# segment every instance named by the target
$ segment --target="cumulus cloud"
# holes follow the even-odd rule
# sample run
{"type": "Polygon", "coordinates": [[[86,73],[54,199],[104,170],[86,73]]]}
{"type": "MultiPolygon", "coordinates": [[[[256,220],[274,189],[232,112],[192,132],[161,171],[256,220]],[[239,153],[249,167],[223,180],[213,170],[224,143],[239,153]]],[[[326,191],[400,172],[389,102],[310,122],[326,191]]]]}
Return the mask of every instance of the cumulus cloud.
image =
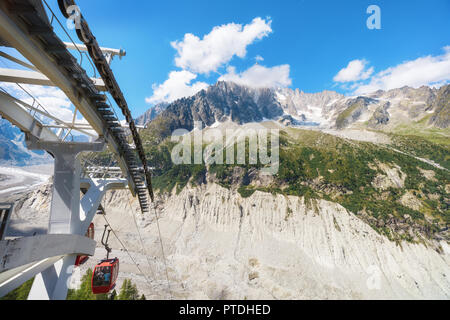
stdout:
{"type": "Polygon", "coordinates": [[[370,79],[369,83],[365,84],[357,85],[354,94],[361,94],[373,92],[379,90],[388,90],[405,86],[415,87],[416,88],[424,85],[433,86],[439,86],[448,83],[450,80],[450,46],[443,47],[444,53],[441,55],[434,56],[430,55],[413,60],[404,62],[394,67],[391,67],[376,74],[370,79]]]}
{"type": "Polygon", "coordinates": [[[265,67],[261,65],[256,64],[242,73],[236,73],[236,69],[233,67],[229,67],[226,74],[220,77],[219,80],[224,81],[228,81],[247,86],[254,87],[286,87],[291,85],[292,81],[289,76],[290,74],[290,65],[283,65],[271,67],[265,67]]]}
{"type": "MultiPolygon", "coordinates": [[[[163,102],[171,102],[177,99],[193,95],[199,91],[206,88],[209,84],[200,81],[194,82],[198,75],[208,75],[212,72],[217,72],[231,61],[235,57],[244,58],[247,54],[247,46],[269,35],[272,31],[270,18],[264,19],[257,17],[250,23],[245,25],[232,23],[214,27],[210,32],[201,38],[188,32],[181,41],[171,41],[171,46],[176,50],[175,65],[181,69],[180,71],[172,71],[165,83],[153,85],[153,95],[145,99],[148,104],[155,104],[163,102]]],[[[292,81],[289,76],[290,70],[289,65],[282,65],[269,68],[257,64],[265,60],[258,54],[255,58],[256,64],[242,73],[237,73],[235,67],[228,67],[226,74],[221,76],[218,80],[223,81],[231,81],[236,83],[254,87],[285,87],[290,85],[292,81]]]]}
{"type": "Polygon", "coordinates": [[[197,78],[197,75],[189,71],[184,70],[180,71],[174,71],[170,72],[169,77],[164,83],[158,85],[156,84],[153,85],[153,96],[146,98],[146,102],[151,104],[155,104],[163,102],[171,102],[180,98],[191,96],[204,89],[209,85],[203,82],[198,81],[192,84],[190,83],[197,78]]]}
{"type": "Polygon", "coordinates": [[[234,23],[214,27],[210,33],[206,35],[202,39],[190,33],[185,34],[184,40],[171,42],[172,47],[177,51],[177,55],[175,59],[175,63],[177,67],[197,73],[206,74],[217,70],[232,59],[235,55],[241,58],[245,57],[247,52],[247,46],[271,33],[271,21],[256,17],[251,23],[244,26],[234,23]]]}
{"type": "Polygon", "coordinates": [[[359,60],[357,59],[350,62],[349,63],[346,68],[341,69],[337,75],[332,79],[336,82],[350,82],[368,79],[373,72],[374,71],[373,67],[366,69],[368,62],[365,60],[359,60]]]}

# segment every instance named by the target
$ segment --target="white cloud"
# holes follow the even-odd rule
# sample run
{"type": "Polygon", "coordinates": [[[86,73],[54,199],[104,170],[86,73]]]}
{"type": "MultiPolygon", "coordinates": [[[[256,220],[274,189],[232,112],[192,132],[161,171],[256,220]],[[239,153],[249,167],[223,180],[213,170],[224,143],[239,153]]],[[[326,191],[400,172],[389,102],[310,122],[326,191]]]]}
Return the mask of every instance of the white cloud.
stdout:
{"type": "Polygon", "coordinates": [[[224,25],[214,27],[210,33],[206,35],[202,39],[190,33],[185,34],[183,41],[175,41],[171,43],[172,47],[177,50],[177,55],[175,59],[175,65],[183,69],[202,74],[206,74],[216,70],[231,60],[235,55],[241,58],[245,57],[247,52],[247,46],[257,40],[261,39],[272,32],[270,20],[264,20],[257,16],[251,23],[244,26],[240,24],[231,23],[224,25]]]}
{"type": "Polygon", "coordinates": [[[180,98],[185,97],[191,96],[204,89],[209,85],[203,82],[196,82],[191,84],[192,80],[196,79],[197,75],[191,72],[184,70],[180,71],[174,71],[170,72],[169,77],[164,83],[159,85],[155,84],[153,86],[153,96],[146,98],[146,102],[151,104],[155,104],[163,102],[171,102],[180,98]]]}
{"type": "MultiPolygon", "coordinates": [[[[183,70],[177,71],[172,71],[165,83],[152,85],[153,95],[145,99],[148,104],[155,104],[163,102],[171,102],[180,98],[194,95],[199,91],[208,87],[207,83],[198,81],[193,82],[199,74],[208,74],[212,72],[216,72],[234,57],[244,58],[247,53],[247,46],[265,37],[272,32],[270,18],[264,19],[257,17],[251,23],[244,25],[233,23],[214,27],[209,34],[204,35],[202,39],[188,32],[181,41],[170,42],[172,46],[177,52],[175,58],[175,65],[183,70]]],[[[289,66],[285,65],[268,68],[256,65],[238,75],[233,67],[228,68],[227,73],[219,79],[259,87],[283,87],[292,84],[289,75],[289,66]]],[[[254,59],[259,62],[265,60],[258,54],[254,59]]]]}
{"type": "Polygon", "coordinates": [[[413,60],[404,62],[394,67],[391,67],[376,74],[371,78],[369,83],[359,85],[355,90],[355,94],[361,94],[373,92],[379,90],[388,90],[405,86],[415,87],[416,88],[424,85],[433,86],[439,86],[448,83],[450,80],[450,46],[443,47],[444,54],[436,56],[432,56],[430,55],[413,60]]]}
{"type": "Polygon", "coordinates": [[[230,67],[227,69],[227,73],[219,78],[220,81],[228,81],[247,86],[254,87],[286,87],[291,85],[292,81],[289,76],[290,72],[290,65],[284,65],[269,67],[269,68],[256,64],[242,73],[236,73],[235,67],[230,67]]]}
{"type": "Polygon", "coordinates": [[[257,62],[261,62],[265,60],[264,59],[262,56],[258,55],[255,57],[255,59],[257,62]]]}
{"type": "Polygon", "coordinates": [[[374,71],[373,66],[366,71],[366,67],[368,63],[366,60],[359,60],[357,59],[350,62],[349,63],[346,68],[341,69],[337,75],[332,79],[336,82],[350,82],[368,79],[373,72],[374,71]]]}

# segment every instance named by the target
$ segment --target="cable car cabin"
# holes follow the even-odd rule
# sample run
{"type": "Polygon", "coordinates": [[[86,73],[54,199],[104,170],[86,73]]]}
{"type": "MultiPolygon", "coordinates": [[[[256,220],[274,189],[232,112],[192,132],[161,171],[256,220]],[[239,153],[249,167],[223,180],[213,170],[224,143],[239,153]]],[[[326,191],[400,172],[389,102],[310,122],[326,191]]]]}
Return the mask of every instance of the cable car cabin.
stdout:
{"type": "MultiPolygon", "coordinates": [[[[79,266],[85,263],[89,258],[89,256],[83,255],[78,255],[75,262],[75,266],[79,266]]],[[[94,225],[92,222],[89,226],[85,236],[91,239],[94,239],[94,235],[95,233],[94,229],[94,225]]]]}
{"type": "Polygon", "coordinates": [[[119,261],[118,257],[113,259],[109,259],[103,260],[95,267],[92,277],[91,285],[92,287],[92,292],[95,294],[104,294],[110,292],[115,286],[119,270],[119,261]]]}

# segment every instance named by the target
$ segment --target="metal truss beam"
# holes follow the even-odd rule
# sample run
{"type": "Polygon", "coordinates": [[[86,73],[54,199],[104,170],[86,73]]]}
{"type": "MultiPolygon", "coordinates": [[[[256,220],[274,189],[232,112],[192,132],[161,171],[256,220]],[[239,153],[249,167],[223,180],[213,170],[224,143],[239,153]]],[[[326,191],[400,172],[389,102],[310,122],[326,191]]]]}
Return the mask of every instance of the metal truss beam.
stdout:
{"type": "Polygon", "coordinates": [[[8,95],[4,93],[0,92],[0,113],[2,117],[6,119],[18,127],[26,133],[30,134],[37,139],[40,139],[46,141],[59,141],[59,140],[55,133],[49,129],[45,127],[30,114],[27,112],[8,95]]]}
{"type": "Polygon", "coordinates": [[[95,253],[96,241],[83,236],[72,234],[49,234],[30,237],[16,238],[18,239],[0,241],[0,272],[13,269],[50,258],[70,254],[75,254],[92,255],[95,253]]]}
{"type": "MultiPolygon", "coordinates": [[[[71,130],[75,130],[86,135],[96,138],[99,136],[93,131],[92,127],[88,124],[81,124],[69,123],[62,120],[52,115],[47,112],[42,110],[39,108],[28,104],[18,99],[0,91],[0,96],[2,96],[6,99],[11,101],[24,108],[29,114],[34,112],[39,114],[56,122],[58,125],[52,125],[42,124],[42,128],[57,128],[71,130]]],[[[17,124],[13,123],[17,126],[21,124],[17,124]]]]}
{"type": "Polygon", "coordinates": [[[37,274],[47,269],[59,261],[63,257],[53,257],[34,263],[0,273],[0,298],[21,285],[32,278],[37,274]]]}
{"type": "MultiPolygon", "coordinates": [[[[15,69],[4,68],[0,68],[0,82],[15,83],[36,85],[47,86],[56,86],[50,79],[40,72],[36,71],[23,70],[15,69]]],[[[102,79],[91,78],[95,85],[98,91],[106,91],[106,87],[102,79]]]]}
{"type": "MultiPolygon", "coordinates": [[[[100,47],[100,49],[107,58],[109,64],[115,56],[118,56],[120,59],[124,56],[126,56],[126,51],[121,49],[116,49],[100,47]]],[[[64,42],[64,43],[68,49],[78,50],[80,51],[87,52],[88,50],[85,44],[75,44],[71,42],[64,42]]]]}
{"type": "Polygon", "coordinates": [[[29,64],[26,62],[12,56],[2,51],[0,51],[0,56],[9,60],[26,68],[36,71],[38,71],[35,67],[30,64],[29,64]]]}
{"type": "Polygon", "coordinates": [[[98,114],[94,105],[88,100],[89,98],[81,94],[76,81],[67,74],[63,72],[63,67],[49,57],[48,52],[37,41],[24,32],[25,27],[21,27],[8,16],[0,3],[0,33],[3,39],[17,50],[50,80],[53,84],[61,89],[89,123],[99,136],[105,137],[112,151],[118,156],[119,164],[128,180],[130,192],[135,196],[136,187],[128,168],[123,152],[108,130],[104,121],[98,114]]]}

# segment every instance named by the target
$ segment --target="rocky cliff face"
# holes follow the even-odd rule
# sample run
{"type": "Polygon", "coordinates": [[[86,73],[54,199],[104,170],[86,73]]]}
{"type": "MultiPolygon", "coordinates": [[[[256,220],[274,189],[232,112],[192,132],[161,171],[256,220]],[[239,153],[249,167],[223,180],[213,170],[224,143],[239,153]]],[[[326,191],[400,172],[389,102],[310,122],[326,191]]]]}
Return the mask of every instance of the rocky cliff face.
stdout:
{"type": "MultiPolygon", "coordinates": [[[[346,127],[362,128],[363,127],[374,127],[379,130],[388,131],[395,131],[400,127],[410,127],[420,125],[421,129],[437,127],[443,129],[447,128],[450,120],[449,112],[450,108],[449,104],[450,98],[449,94],[450,90],[450,85],[447,85],[437,89],[424,86],[416,89],[407,87],[385,91],[378,91],[366,96],[370,101],[365,110],[358,115],[355,122],[349,123],[346,127]]],[[[342,110],[337,119],[336,125],[339,129],[339,119],[345,114],[346,110],[342,110]]],[[[334,107],[339,110],[339,104],[334,107]]]]}
{"type": "Polygon", "coordinates": [[[429,123],[434,125],[440,128],[448,128],[450,125],[450,85],[443,87],[439,89],[434,100],[432,104],[431,110],[434,110],[434,114],[431,118],[429,123]]]}
{"type": "MultiPolygon", "coordinates": [[[[170,291],[166,280],[164,259],[162,255],[154,213],[144,216],[139,213],[138,204],[133,198],[130,208],[128,191],[114,191],[107,194],[104,203],[107,213],[107,218],[131,254],[150,280],[148,284],[116,240],[112,237],[113,256],[121,258],[121,268],[118,285],[126,278],[132,278],[141,292],[151,299],[177,298],[202,299],[450,299],[450,247],[442,240],[443,253],[439,253],[421,244],[395,243],[380,235],[356,216],[338,204],[323,200],[306,201],[303,197],[276,195],[256,191],[251,197],[243,198],[236,192],[223,188],[216,184],[210,183],[197,187],[187,187],[177,194],[158,195],[157,209],[170,282],[170,291]],[[139,232],[142,237],[145,249],[140,245],[139,232]]],[[[47,186],[33,192],[33,200],[25,200],[19,208],[15,219],[46,221],[49,195],[47,186]]],[[[82,267],[83,272],[104,257],[104,250],[98,247],[95,257],[82,267]]],[[[104,219],[99,215],[95,220],[96,228],[96,239],[100,240],[104,219]]]]}
{"type": "Polygon", "coordinates": [[[161,113],[159,117],[163,119],[169,119],[169,125],[171,129],[184,129],[193,130],[195,121],[201,121],[204,126],[210,126],[217,122],[223,122],[229,120],[240,124],[245,123],[262,121],[264,118],[273,119],[283,114],[282,108],[275,98],[271,89],[255,89],[226,82],[218,82],[217,84],[206,89],[191,97],[178,100],[169,105],[166,110],[161,113]]]}
{"type": "Polygon", "coordinates": [[[408,125],[423,121],[430,127],[448,128],[450,121],[450,108],[449,104],[450,98],[450,84],[437,89],[424,86],[419,88],[404,87],[387,91],[381,90],[367,95],[355,97],[346,97],[335,92],[329,91],[313,94],[306,94],[297,90],[285,89],[277,91],[278,100],[286,113],[293,115],[304,115],[308,120],[317,122],[321,127],[342,129],[347,128],[375,127],[379,130],[392,131],[397,127],[403,125],[408,125]]]}
{"type": "MultiPolygon", "coordinates": [[[[338,101],[345,100],[344,96],[335,92],[327,91],[315,94],[309,94],[292,89],[253,88],[229,82],[220,82],[202,91],[191,97],[178,100],[170,104],[165,111],[160,114],[159,118],[164,119],[166,125],[173,129],[180,128],[192,130],[194,121],[202,121],[204,126],[210,126],[217,122],[224,122],[228,120],[241,124],[252,122],[260,122],[267,119],[278,120],[288,126],[316,125],[329,126],[329,120],[335,116],[334,104],[338,101]]],[[[149,118],[145,114],[142,118],[149,118]]]]}
{"type": "Polygon", "coordinates": [[[329,120],[334,116],[334,105],[341,101],[345,101],[345,96],[333,91],[325,91],[318,93],[305,93],[297,89],[294,90],[288,88],[282,89],[276,91],[277,100],[280,102],[285,113],[295,116],[301,116],[307,119],[304,121],[314,122],[321,126],[325,126],[329,125],[329,120]]]}
{"type": "Polygon", "coordinates": [[[346,128],[358,120],[364,112],[368,111],[368,106],[376,102],[375,100],[370,98],[364,97],[358,97],[355,99],[348,99],[344,105],[346,109],[340,114],[336,120],[336,128],[341,129],[346,128]]]}
{"type": "Polygon", "coordinates": [[[379,235],[359,219],[339,205],[323,200],[309,203],[300,197],[274,196],[260,191],[245,199],[234,193],[217,185],[213,184],[198,188],[185,189],[180,194],[169,197],[162,206],[164,239],[175,275],[186,280],[189,289],[206,298],[217,298],[221,296],[234,299],[253,298],[297,299],[356,298],[446,298],[450,297],[449,264],[449,248],[445,242],[445,254],[440,254],[421,245],[396,244],[379,235]]]}

